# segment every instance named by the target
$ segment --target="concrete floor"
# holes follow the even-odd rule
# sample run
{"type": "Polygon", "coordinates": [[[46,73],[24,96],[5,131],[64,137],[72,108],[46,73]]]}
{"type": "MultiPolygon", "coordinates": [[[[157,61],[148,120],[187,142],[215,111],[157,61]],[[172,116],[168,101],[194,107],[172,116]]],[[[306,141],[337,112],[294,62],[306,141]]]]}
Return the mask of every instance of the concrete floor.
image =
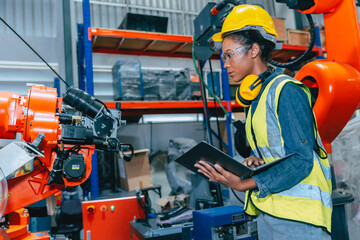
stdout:
{"type": "MultiPolygon", "coordinates": [[[[154,172],[152,175],[153,184],[156,185],[160,185],[161,187],[161,189],[162,197],[166,197],[170,195],[171,191],[171,189],[166,176],[165,172],[154,172]]],[[[156,211],[154,212],[159,212],[161,211],[161,207],[160,206],[156,204],[159,199],[159,197],[156,193],[152,192],[149,193],[152,204],[152,208],[156,211]]]]}

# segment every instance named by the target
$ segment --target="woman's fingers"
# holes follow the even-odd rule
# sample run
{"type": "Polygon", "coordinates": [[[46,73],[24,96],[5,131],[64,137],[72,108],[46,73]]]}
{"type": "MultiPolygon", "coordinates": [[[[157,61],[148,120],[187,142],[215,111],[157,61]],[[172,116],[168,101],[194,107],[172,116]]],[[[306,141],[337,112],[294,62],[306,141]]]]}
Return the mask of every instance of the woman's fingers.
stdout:
{"type": "Polygon", "coordinates": [[[264,164],[265,162],[260,158],[258,158],[254,156],[250,156],[250,157],[244,159],[243,164],[251,168],[253,168],[264,164]]]}
{"type": "Polygon", "coordinates": [[[194,166],[200,169],[197,171],[203,174],[210,179],[214,179],[212,178],[214,177],[210,170],[207,168],[211,167],[210,168],[212,167],[210,166],[207,166],[206,162],[205,164],[202,164],[199,162],[194,165],[194,166]]]}
{"type": "Polygon", "coordinates": [[[259,166],[264,164],[264,161],[262,160],[257,160],[256,162],[255,160],[253,164],[256,166],[259,166]]]}
{"type": "Polygon", "coordinates": [[[210,179],[211,179],[211,176],[206,172],[200,169],[199,168],[198,172],[201,173],[210,179]]]}

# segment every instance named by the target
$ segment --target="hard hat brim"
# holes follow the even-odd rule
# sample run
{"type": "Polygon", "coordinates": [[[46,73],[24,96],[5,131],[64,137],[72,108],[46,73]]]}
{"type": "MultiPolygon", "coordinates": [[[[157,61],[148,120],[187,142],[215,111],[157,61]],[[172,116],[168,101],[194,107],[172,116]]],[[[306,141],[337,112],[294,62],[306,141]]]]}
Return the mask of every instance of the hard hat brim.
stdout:
{"type": "Polygon", "coordinates": [[[222,34],[224,33],[220,32],[215,34],[214,34],[212,38],[214,40],[212,41],[218,42],[222,42],[223,41],[222,34]]]}

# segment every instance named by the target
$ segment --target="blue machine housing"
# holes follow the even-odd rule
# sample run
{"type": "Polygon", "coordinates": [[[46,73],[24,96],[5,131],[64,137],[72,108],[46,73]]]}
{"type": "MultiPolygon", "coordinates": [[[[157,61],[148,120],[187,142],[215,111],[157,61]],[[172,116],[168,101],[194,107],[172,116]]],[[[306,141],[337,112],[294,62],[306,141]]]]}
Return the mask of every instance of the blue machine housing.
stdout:
{"type": "MultiPolygon", "coordinates": [[[[211,227],[215,227],[232,224],[250,221],[252,218],[245,213],[243,207],[234,205],[226,206],[206,209],[195,211],[193,212],[194,234],[195,240],[211,240],[211,227]]],[[[248,239],[253,239],[252,237],[248,239]]]]}

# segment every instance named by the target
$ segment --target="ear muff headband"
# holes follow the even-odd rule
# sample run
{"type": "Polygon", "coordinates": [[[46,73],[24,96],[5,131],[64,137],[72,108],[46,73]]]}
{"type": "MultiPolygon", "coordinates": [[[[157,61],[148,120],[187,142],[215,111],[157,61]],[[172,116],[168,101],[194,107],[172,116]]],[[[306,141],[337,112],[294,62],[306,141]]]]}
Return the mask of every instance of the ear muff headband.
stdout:
{"type": "Polygon", "coordinates": [[[239,104],[239,105],[244,107],[248,107],[251,103],[258,95],[261,89],[262,83],[274,72],[273,68],[269,67],[264,73],[259,76],[252,74],[245,77],[242,82],[240,86],[236,91],[236,100],[239,104]]]}

